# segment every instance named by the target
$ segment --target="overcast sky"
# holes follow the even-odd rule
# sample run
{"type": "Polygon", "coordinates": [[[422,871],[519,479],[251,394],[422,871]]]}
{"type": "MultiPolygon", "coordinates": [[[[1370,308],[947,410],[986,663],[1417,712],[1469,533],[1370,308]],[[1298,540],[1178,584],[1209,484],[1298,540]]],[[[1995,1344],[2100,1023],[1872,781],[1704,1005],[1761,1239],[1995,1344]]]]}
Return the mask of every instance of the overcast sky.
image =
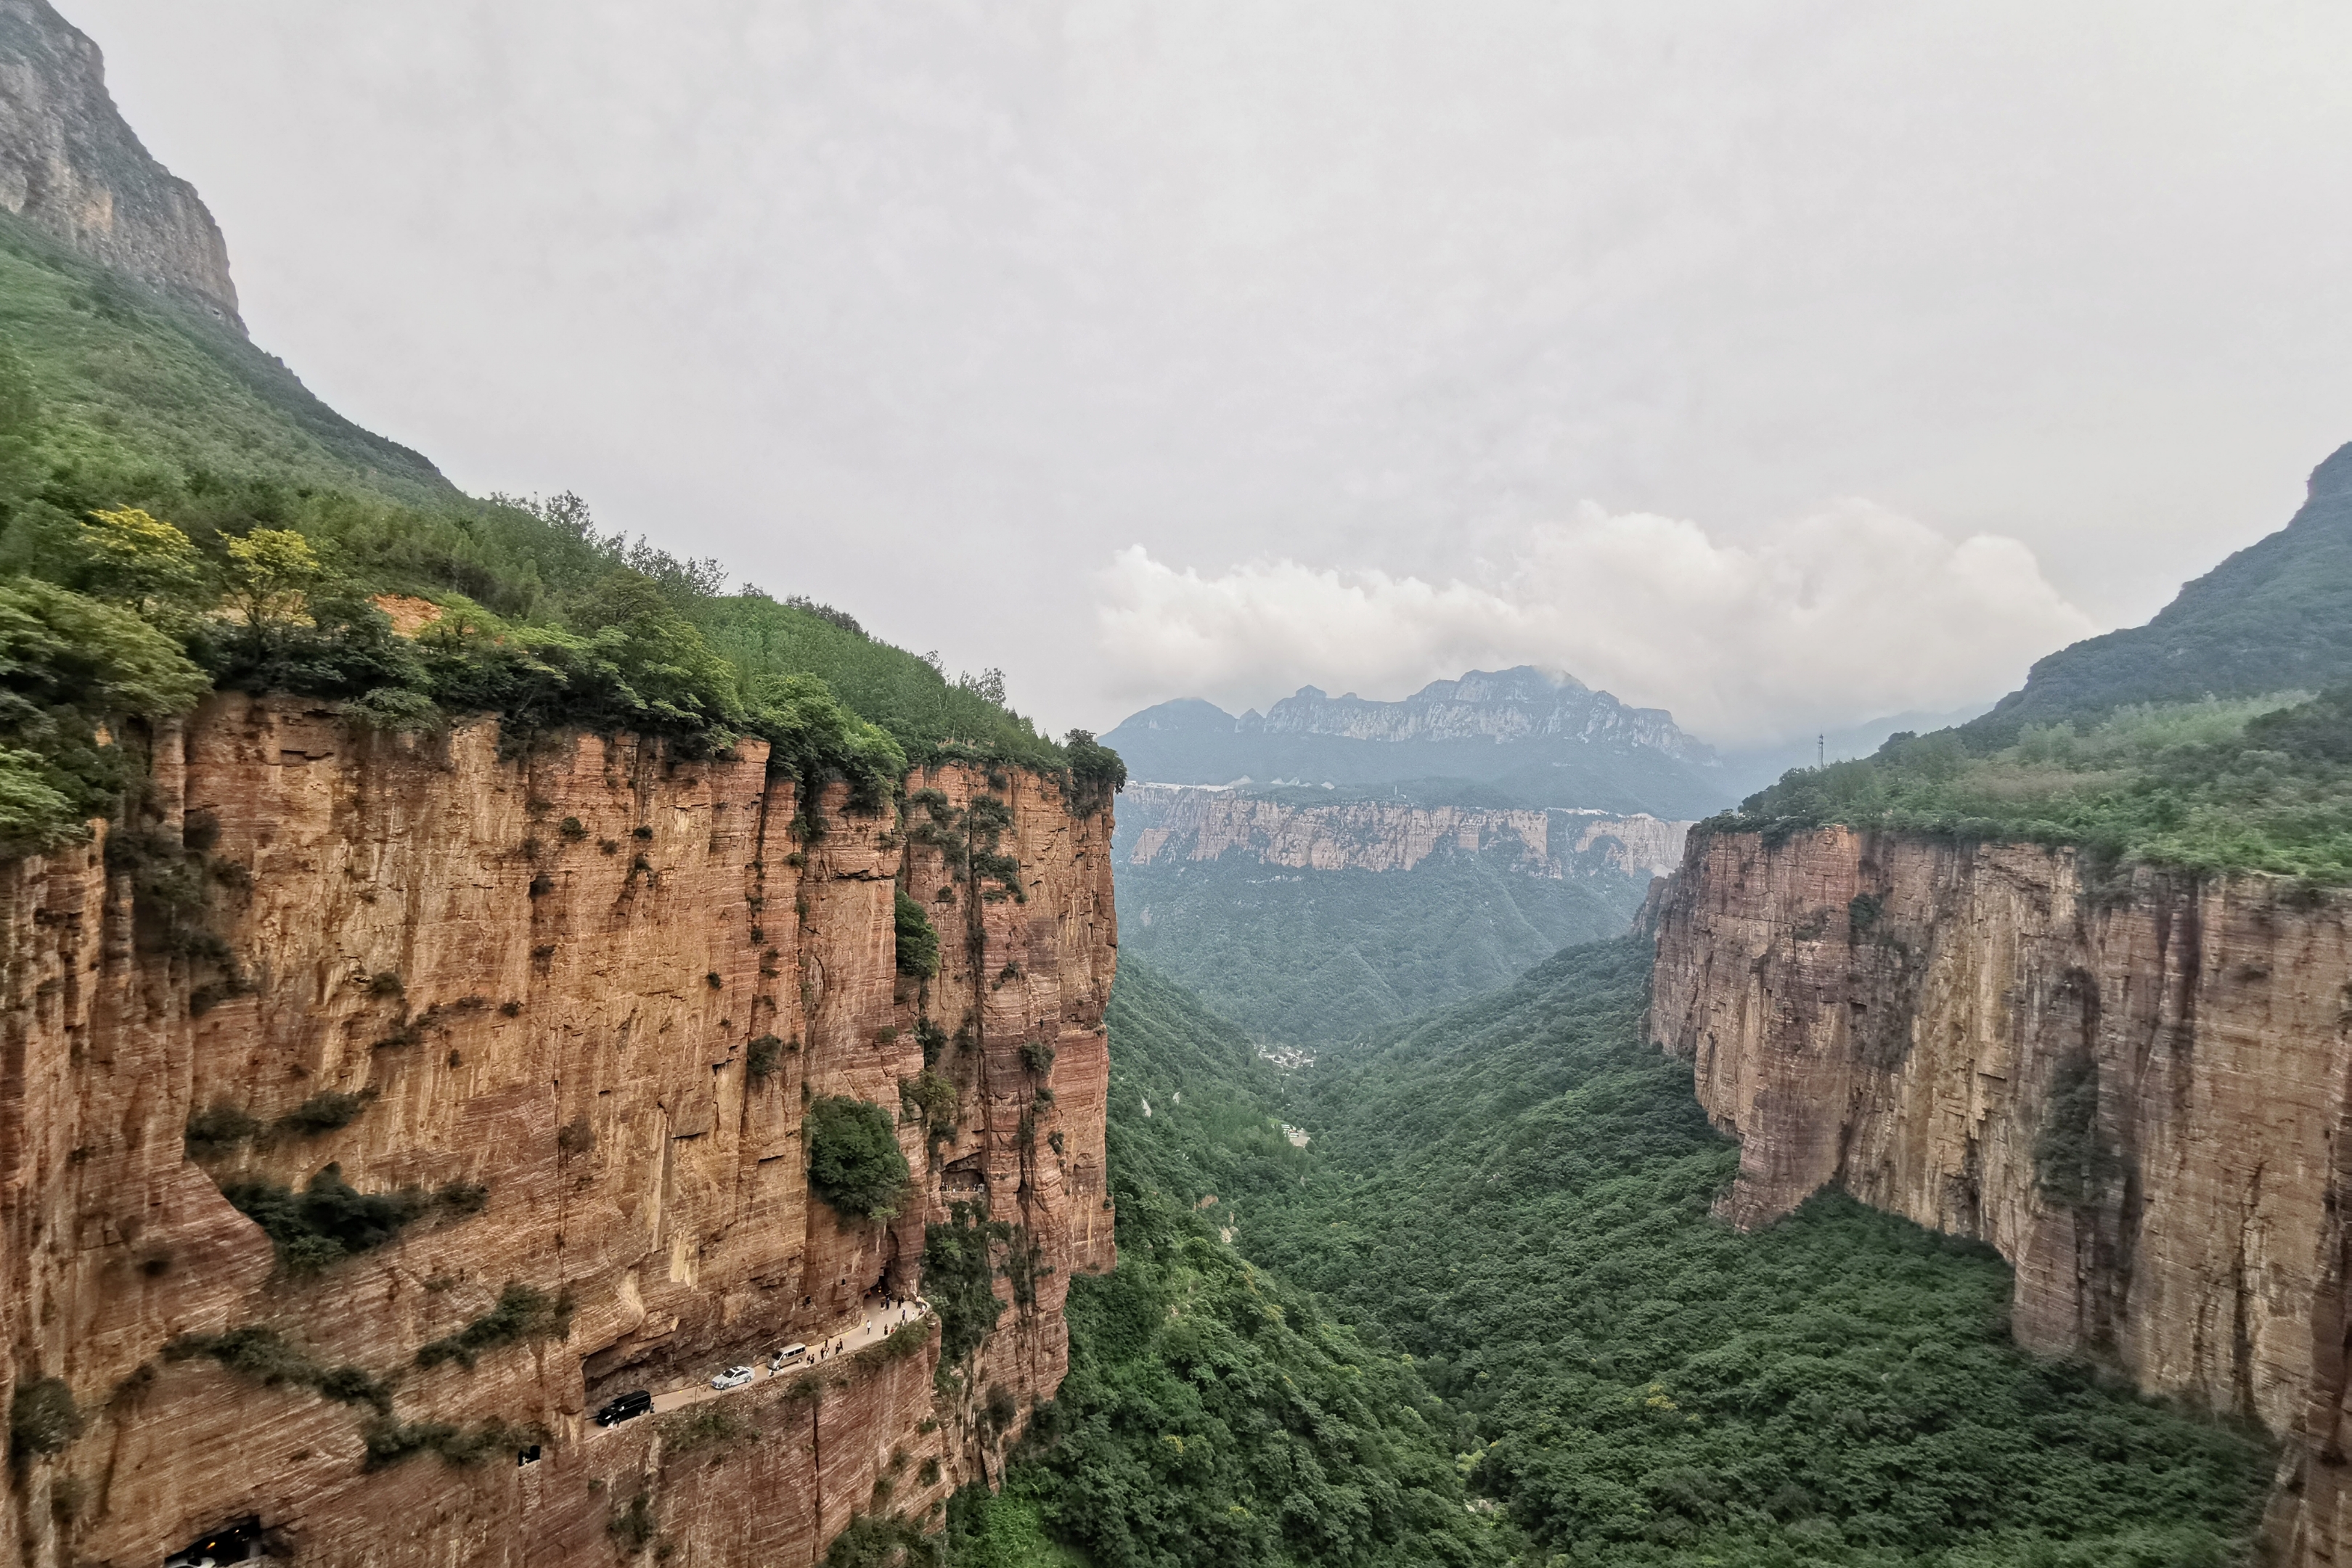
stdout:
{"type": "Polygon", "coordinates": [[[1015,703],[1058,730],[1182,694],[1259,707],[1304,682],[1390,698],[1475,664],[1558,666],[1731,744],[1999,694],[2042,651],[2154,612],[2179,582],[2286,521],[2310,467],[2352,434],[2352,5],[2324,4],[2023,3],[1135,0],[416,0],[371,6],[286,0],[58,0],[106,48],[114,94],[151,150],[199,187],[224,226],[250,329],[348,416],[426,452],[468,490],[580,491],[605,522],[726,561],[743,581],[830,601],[951,669],[1003,666],[1015,703]]]}

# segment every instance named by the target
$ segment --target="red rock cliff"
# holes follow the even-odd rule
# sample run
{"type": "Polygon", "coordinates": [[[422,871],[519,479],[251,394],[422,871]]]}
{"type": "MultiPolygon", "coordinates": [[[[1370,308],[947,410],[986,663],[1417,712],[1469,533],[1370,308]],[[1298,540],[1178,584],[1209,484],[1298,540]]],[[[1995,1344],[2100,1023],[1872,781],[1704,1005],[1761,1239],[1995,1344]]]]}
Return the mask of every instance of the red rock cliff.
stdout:
{"type": "Polygon", "coordinates": [[[1113,1262],[1104,1173],[1105,1010],[1116,955],[1108,812],[1076,816],[1050,781],[960,766],[917,773],[950,819],[978,797],[998,799],[1026,900],[984,897],[897,818],[847,813],[839,786],[810,810],[751,742],[729,760],[679,760],[649,742],[579,736],[509,759],[491,723],[430,739],[366,734],[295,702],[220,698],[154,747],[152,802],[163,826],[112,871],[100,845],[0,867],[0,1398],[23,1410],[69,1391],[80,1435],[7,1478],[0,1558],[29,1564],[152,1564],[205,1532],[248,1519],[304,1563],[522,1565],[608,1561],[635,1543],[680,1564],[809,1564],[856,1511],[929,1524],[956,1484],[982,1477],[1066,1370],[1066,1279],[1113,1262]],[[999,1223],[1003,1315],[967,1365],[939,1369],[939,1334],[895,1359],[872,1350],[690,1412],[597,1428],[587,1414],[616,1390],[667,1387],[854,1322],[867,1290],[919,1289],[926,1224],[982,1194],[999,1223]],[[809,1194],[802,1117],[812,1099],[846,1093],[898,1110],[924,1071],[925,1037],[937,1059],[930,1116],[908,1104],[898,1131],[919,1189],[892,1222],[845,1222],[809,1194]],[[386,1244],[311,1274],[290,1273],[221,1188],[255,1178],[299,1186],[331,1162],[356,1191],[447,1194],[386,1244]],[[320,1395],[316,1376],[164,1352],[176,1336],[272,1329],[303,1367],[348,1367],[391,1388],[392,1416],[320,1395]],[[569,1334],[499,1344],[425,1368],[415,1352],[489,1313],[510,1282],[572,1301],[569,1334]],[[896,973],[892,901],[903,873],[940,927],[943,969],[925,985],[896,973]],[[329,1091],[364,1097],[349,1123],[309,1132],[270,1124],[329,1091]],[[190,1116],[218,1105],[263,1123],[258,1137],[191,1145],[190,1116]],[[429,1440],[404,1460],[368,1453],[370,1424],[429,1440]]]}
{"type": "Polygon", "coordinates": [[[2345,1493],[2347,1205],[2352,1195],[2352,928],[2342,899],[2314,900],[2263,879],[2205,881],[2144,871],[2091,886],[2072,851],[2015,845],[1963,846],[1829,828],[1771,844],[1752,834],[1697,835],[1659,906],[1652,1037],[1695,1064],[1697,1091],[1715,1122],[1742,1141],[1740,1172],[1725,1208],[1743,1227],[1770,1221],[1830,1184],[1925,1225],[1988,1240],[2016,1266],[2014,1330],[2031,1349],[2095,1353],[2134,1374],[2142,1386],[2257,1419],[2287,1444],[2270,1526],[2283,1563],[2336,1563],[2352,1540],[2345,1493]]]}

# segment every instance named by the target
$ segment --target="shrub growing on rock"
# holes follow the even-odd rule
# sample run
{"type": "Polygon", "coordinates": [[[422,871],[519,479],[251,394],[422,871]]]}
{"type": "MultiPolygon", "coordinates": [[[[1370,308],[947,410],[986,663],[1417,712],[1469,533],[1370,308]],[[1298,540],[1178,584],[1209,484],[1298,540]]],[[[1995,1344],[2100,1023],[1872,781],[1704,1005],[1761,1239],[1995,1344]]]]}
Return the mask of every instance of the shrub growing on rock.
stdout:
{"type": "Polygon", "coordinates": [[[910,1177],[909,1167],[896,1140],[895,1118],[882,1106],[845,1096],[818,1098],[809,1108],[806,1120],[810,1184],[818,1195],[844,1215],[877,1220],[894,1217],[910,1177]]]}
{"type": "Polygon", "coordinates": [[[896,966],[900,973],[923,980],[936,975],[940,966],[940,946],[938,934],[922,906],[901,889],[895,896],[896,966]]]}

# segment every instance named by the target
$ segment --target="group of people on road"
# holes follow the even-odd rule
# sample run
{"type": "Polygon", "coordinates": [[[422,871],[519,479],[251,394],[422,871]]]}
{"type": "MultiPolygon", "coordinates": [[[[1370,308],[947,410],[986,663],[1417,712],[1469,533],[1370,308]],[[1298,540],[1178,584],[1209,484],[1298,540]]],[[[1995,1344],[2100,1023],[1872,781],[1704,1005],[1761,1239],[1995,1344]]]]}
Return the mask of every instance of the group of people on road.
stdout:
{"type": "MultiPolygon", "coordinates": [[[[886,1295],[882,1301],[882,1331],[885,1337],[895,1332],[896,1328],[909,1321],[926,1303],[919,1298],[901,1298],[886,1295]],[[888,1315],[898,1313],[894,1321],[888,1315]]],[[[814,1359],[822,1362],[847,1352],[851,1334],[842,1334],[828,1340],[820,1346],[814,1359]]],[[[877,1320],[868,1317],[864,1326],[871,1328],[877,1320]]]]}

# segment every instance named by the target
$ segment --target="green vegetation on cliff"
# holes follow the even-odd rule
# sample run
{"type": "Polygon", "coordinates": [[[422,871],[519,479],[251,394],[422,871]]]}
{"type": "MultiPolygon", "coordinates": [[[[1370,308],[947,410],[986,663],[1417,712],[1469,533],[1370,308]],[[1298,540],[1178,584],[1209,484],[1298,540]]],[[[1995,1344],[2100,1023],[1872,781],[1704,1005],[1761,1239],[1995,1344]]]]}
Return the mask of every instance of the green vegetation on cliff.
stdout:
{"type": "Polygon", "coordinates": [[[2099,863],[2142,862],[2202,872],[2260,871],[2329,885],[2352,881],[2352,686],[2306,700],[2287,697],[2125,708],[2079,729],[2071,721],[2023,726],[2009,742],[1989,752],[1969,729],[1892,739],[1874,757],[1796,772],[1704,827],[1781,833],[1833,823],[1984,839],[2082,845],[2099,863]]]}
{"type": "Polygon", "coordinates": [[[808,1177],[811,1189],[839,1213],[859,1219],[880,1220],[894,1217],[910,1183],[910,1170],[897,1141],[895,1117],[883,1107],[848,1096],[835,1095],[817,1099],[807,1108],[805,1139],[809,1153],[808,1177]]]}
{"type": "Polygon", "coordinates": [[[879,805],[910,759],[965,754],[1074,776],[1072,756],[1004,706],[1001,676],[948,679],[933,661],[878,642],[841,612],[749,589],[729,594],[716,562],[686,560],[599,528],[576,497],[529,501],[461,496],[421,457],[341,419],[274,360],[216,322],[70,256],[21,223],[0,216],[0,574],[26,581],[0,611],[0,854],[70,837],[84,816],[119,808],[126,770],[102,756],[107,722],[183,710],[205,686],[308,695],[345,703],[355,718],[385,728],[421,728],[470,713],[499,712],[520,736],[557,725],[637,731],[708,750],[752,735],[772,742],[777,763],[810,784],[842,778],[868,809],[879,805]],[[397,635],[378,600],[385,595],[429,600],[434,619],[413,638],[397,635]],[[50,658],[60,626],[78,649],[50,658]]]}

